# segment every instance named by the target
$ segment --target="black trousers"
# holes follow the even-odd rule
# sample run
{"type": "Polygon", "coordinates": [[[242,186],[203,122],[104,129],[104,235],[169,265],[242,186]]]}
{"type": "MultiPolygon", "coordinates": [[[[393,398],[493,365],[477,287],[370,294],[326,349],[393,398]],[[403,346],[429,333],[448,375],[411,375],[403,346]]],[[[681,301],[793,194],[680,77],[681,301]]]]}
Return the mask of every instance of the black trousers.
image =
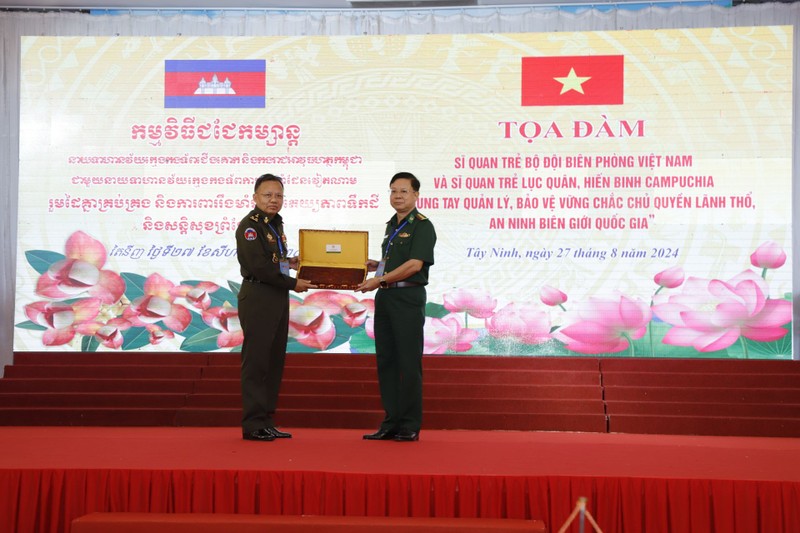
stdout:
{"type": "Polygon", "coordinates": [[[241,287],[238,298],[239,319],[244,335],[241,356],[241,382],[243,413],[242,420],[243,432],[251,432],[261,428],[274,426],[273,418],[277,405],[278,395],[284,368],[288,335],[289,313],[288,290],[264,284],[244,281],[241,287]]]}
{"type": "Polygon", "coordinates": [[[422,358],[424,342],[423,331],[425,318],[426,291],[424,286],[402,288],[380,289],[376,295],[374,325],[378,378],[385,418],[381,425],[382,429],[396,429],[403,428],[419,432],[422,422],[422,358]]]}

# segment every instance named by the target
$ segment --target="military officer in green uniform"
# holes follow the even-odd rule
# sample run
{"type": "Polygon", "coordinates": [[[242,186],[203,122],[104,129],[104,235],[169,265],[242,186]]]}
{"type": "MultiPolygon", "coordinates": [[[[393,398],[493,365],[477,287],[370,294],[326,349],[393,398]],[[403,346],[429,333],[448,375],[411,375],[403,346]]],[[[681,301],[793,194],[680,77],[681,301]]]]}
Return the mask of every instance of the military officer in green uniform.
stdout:
{"type": "Polygon", "coordinates": [[[277,438],[290,438],[291,434],[276,429],[273,420],[285,361],[289,319],[289,291],[303,292],[316,287],[306,280],[291,278],[289,268],[297,269],[298,257],[289,257],[282,217],[278,214],[283,205],[283,184],[280,177],[265,173],[256,180],[253,198],[255,207],[240,223],[236,231],[237,255],[243,280],[238,296],[238,314],[244,337],[241,356],[241,382],[243,411],[242,424],[243,438],[247,440],[271,441],[277,438]]]}
{"type": "Polygon", "coordinates": [[[394,175],[390,181],[390,202],[396,213],[387,223],[385,235],[381,247],[381,261],[369,260],[366,267],[376,275],[355,288],[362,293],[378,289],[375,300],[374,328],[379,386],[385,417],[377,432],[363,436],[368,440],[418,441],[422,420],[422,363],[426,297],[429,267],[434,263],[435,230],[430,220],[416,210],[416,203],[419,196],[420,182],[412,173],[401,172],[394,175]]]}

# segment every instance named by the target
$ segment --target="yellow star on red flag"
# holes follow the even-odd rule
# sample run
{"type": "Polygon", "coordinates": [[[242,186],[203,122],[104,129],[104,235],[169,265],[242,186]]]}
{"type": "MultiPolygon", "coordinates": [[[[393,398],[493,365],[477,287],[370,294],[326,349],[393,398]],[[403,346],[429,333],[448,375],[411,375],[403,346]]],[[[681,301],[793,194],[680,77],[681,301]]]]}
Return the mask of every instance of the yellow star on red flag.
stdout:
{"type": "Polygon", "coordinates": [[[592,78],[590,77],[579,77],[575,72],[574,68],[570,68],[569,74],[565,77],[554,77],[555,80],[562,84],[562,88],[560,94],[563,94],[571,90],[574,90],[584,95],[582,84],[592,78]]]}

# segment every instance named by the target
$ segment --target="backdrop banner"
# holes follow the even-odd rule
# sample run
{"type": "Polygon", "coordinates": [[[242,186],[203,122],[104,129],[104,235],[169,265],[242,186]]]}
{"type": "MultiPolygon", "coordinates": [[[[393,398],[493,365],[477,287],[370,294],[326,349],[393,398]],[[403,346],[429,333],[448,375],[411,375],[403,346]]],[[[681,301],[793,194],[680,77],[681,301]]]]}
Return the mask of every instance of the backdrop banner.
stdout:
{"type": "MultiPolygon", "coordinates": [[[[236,295],[241,283],[233,231],[251,208],[254,179],[267,171],[284,177],[286,230],[292,255],[298,253],[300,229],[368,232],[370,258],[379,259],[385,222],[394,214],[388,200],[389,180],[396,171],[411,171],[422,181],[418,209],[435,223],[438,239],[428,292],[425,353],[470,355],[791,358],[792,80],[793,26],[752,27],[506,34],[261,37],[31,37],[22,38],[19,225],[14,351],[68,350],[235,351],[241,348],[236,295]]],[[[372,327],[373,295],[341,290],[318,290],[292,296],[289,352],[374,352],[372,327]]]]}

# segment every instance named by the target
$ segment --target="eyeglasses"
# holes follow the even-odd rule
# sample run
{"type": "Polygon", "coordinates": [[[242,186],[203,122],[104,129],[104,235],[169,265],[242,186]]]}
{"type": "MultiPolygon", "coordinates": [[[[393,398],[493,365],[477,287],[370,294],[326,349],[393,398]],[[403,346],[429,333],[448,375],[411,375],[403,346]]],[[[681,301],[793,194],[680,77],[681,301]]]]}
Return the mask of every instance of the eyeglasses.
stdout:
{"type": "Polygon", "coordinates": [[[271,193],[263,193],[258,195],[266,200],[270,200],[274,198],[280,201],[284,199],[284,195],[279,193],[275,194],[271,193]]]}

